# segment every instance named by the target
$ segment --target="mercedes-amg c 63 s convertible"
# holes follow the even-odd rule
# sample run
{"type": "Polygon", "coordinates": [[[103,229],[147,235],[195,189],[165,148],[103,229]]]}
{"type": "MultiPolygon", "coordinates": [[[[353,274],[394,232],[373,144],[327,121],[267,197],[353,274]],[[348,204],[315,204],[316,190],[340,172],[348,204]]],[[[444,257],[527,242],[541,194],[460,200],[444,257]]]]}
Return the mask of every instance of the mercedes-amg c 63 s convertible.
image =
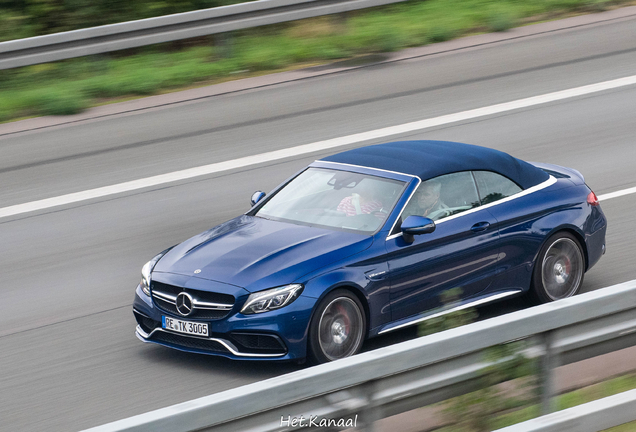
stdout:
{"type": "Polygon", "coordinates": [[[332,361],[356,354],[366,339],[463,308],[525,294],[543,303],[573,296],[580,288],[585,274],[605,253],[606,220],[597,198],[577,170],[544,163],[527,163],[497,150],[458,143],[434,141],[410,141],[368,146],[336,154],[314,162],[269,193],[255,192],[249,211],[158,254],[144,266],[133,304],[138,339],[189,352],[218,355],[236,359],[332,361]],[[461,295],[451,303],[441,301],[443,292],[459,287],[461,295]]]}

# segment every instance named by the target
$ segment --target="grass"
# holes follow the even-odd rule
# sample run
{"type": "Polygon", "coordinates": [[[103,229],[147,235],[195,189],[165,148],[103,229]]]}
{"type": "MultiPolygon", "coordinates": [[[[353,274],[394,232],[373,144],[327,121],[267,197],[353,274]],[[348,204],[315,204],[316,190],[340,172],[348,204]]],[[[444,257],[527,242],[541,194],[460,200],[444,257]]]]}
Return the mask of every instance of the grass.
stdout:
{"type": "MultiPolygon", "coordinates": [[[[630,390],[636,388],[636,373],[633,373],[612,379],[590,386],[563,394],[556,398],[556,405],[558,410],[562,410],[630,390]]],[[[536,404],[516,409],[498,416],[493,421],[493,430],[499,429],[540,416],[540,406],[536,404]]],[[[460,424],[454,424],[436,430],[436,432],[471,432],[471,430],[460,424]]],[[[632,432],[636,430],[636,421],[606,430],[613,432],[632,432]]]]}
{"type": "Polygon", "coordinates": [[[31,116],[73,114],[94,106],[126,98],[149,95],[249,76],[381,52],[387,52],[444,41],[464,35],[482,32],[501,31],[526,23],[562,17],[575,13],[586,13],[626,4],[633,4],[634,0],[535,0],[531,2],[515,0],[411,0],[406,2],[354,12],[343,15],[322,17],[235,32],[230,40],[215,48],[211,38],[141,48],[124,52],[80,58],[4,71],[0,71],[0,122],[31,116]]]}
{"type": "Polygon", "coordinates": [[[631,422],[612,428],[608,429],[607,428],[605,432],[634,432],[636,429],[636,422],[631,422]]]}

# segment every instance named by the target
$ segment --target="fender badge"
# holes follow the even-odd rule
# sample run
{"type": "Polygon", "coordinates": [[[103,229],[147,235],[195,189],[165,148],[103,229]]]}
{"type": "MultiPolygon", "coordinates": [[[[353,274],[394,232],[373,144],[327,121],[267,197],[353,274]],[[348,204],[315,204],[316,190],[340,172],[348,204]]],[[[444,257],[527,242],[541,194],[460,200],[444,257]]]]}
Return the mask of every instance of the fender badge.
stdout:
{"type": "Polygon", "coordinates": [[[201,269],[198,269],[194,271],[194,274],[197,274],[201,273],[201,269]]]}

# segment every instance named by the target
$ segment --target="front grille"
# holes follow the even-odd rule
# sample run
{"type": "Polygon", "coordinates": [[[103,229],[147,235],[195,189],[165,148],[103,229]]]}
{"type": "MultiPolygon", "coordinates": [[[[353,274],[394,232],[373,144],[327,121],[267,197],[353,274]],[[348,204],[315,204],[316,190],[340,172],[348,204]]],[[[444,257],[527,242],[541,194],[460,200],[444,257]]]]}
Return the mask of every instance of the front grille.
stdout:
{"type": "Polygon", "coordinates": [[[202,301],[213,303],[230,304],[234,304],[235,300],[234,296],[228,294],[205,291],[179,287],[155,281],[152,281],[151,285],[151,289],[171,294],[175,296],[184,291],[202,301]]]}
{"type": "Polygon", "coordinates": [[[181,347],[211,352],[228,353],[229,351],[220,343],[216,341],[203,339],[194,337],[183,336],[165,332],[157,331],[150,338],[150,340],[174,345],[181,347]]]}
{"type": "Polygon", "coordinates": [[[153,281],[151,285],[152,298],[159,309],[174,315],[180,316],[174,303],[165,299],[160,297],[160,293],[166,294],[175,297],[182,292],[186,292],[198,301],[228,305],[228,308],[219,310],[212,309],[194,308],[191,314],[186,317],[190,319],[218,320],[226,317],[231,311],[235,300],[232,295],[184,288],[153,281]]]}
{"type": "MultiPolygon", "coordinates": [[[[221,319],[225,317],[229,314],[230,310],[214,310],[198,309],[194,309],[192,313],[184,318],[191,319],[189,318],[203,319],[216,320],[221,319]]],[[[166,312],[172,313],[174,315],[181,316],[178,312],[175,305],[169,302],[154,296],[153,295],[153,299],[158,308],[166,312]]]]}
{"type": "Polygon", "coordinates": [[[231,333],[230,336],[232,340],[237,346],[240,352],[249,353],[285,354],[286,349],[282,341],[277,336],[265,334],[239,333],[231,333]]]}

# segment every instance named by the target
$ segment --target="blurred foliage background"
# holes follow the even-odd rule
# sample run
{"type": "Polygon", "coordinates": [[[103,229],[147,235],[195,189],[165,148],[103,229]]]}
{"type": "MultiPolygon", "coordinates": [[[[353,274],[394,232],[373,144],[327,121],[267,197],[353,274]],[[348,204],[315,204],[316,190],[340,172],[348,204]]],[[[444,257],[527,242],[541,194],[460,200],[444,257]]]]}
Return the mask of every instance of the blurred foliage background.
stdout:
{"type": "MultiPolygon", "coordinates": [[[[14,69],[0,71],[0,122],[40,115],[64,115],[77,113],[92,106],[133,98],[272,72],[327,63],[339,59],[364,60],[365,56],[444,41],[458,37],[485,32],[502,31],[521,25],[584,13],[595,12],[628,4],[636,4],[636,0],[409,0],[404,2],[345,13],[237,31],[224,35],[204,37],[14,69]]],[[[0,0],[0,41],[28,37],[236,3],[240,0],[0,0]]]]}
{"type": "MultiPolygon", "coordinates": [[[[22,38],[140,19],[227,5],[241,2],[246,0],[90,0],[0,0],[0,41],[22,38]]],[[[427,1],[431,3],[447,3],[444,7],[451,15],[458,5],[469,4],[477,14],[484,10],[493,16],[489,18],[492,28],[504,28],[514,15],[510,9],[520,8],[542,12],[552,10],[570,10],[574,8],[594,8],[614,3],[625,3],[625,1],[601,0],[536,0],[530,1],[518,0],[447,0],[443,2],[427,1]]],[[[408,3],[424,3],[424,0],[412,0],[408,3]]]]}
{"type": "Polygon", "coordinates": [[[0,0],[0,41],[47,34],[152,17],[226,5],[241,2],[241,0],[94,0],[0,0]]]}

